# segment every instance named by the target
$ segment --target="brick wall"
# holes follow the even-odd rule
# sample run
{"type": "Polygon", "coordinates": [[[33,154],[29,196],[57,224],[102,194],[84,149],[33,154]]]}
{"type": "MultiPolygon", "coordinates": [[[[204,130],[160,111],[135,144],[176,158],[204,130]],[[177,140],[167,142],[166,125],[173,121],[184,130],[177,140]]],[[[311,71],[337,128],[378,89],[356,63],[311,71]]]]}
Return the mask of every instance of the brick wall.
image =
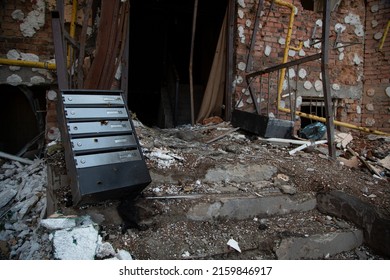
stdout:
{"type": "Polygon", "coordinates": [[[376,0],[368,0],[366,9],[367,13],[365,26],[366,30],[364,63],[364,92],[362,100],[362,125],[390,132],[390,33],[388,33],[384,43],[383,48],[379,51],[379,46],[383,36],[387,23],[390,19],[390,2],[385,0],[380,1],[376,0]]]}
{"type": "MultiPolygon", "coordinates": [[[[366,8],[364,0],[353,0],[351,1],[343,1],[332,13],[330,29],[329,64],[330,80],[332,96],[335,100],[335,109],[336,119],[345,122],[359,126],[364,125],[366,112],[363,102],[363,90],[367,69],[363,68],[371,61],[367,54],[368,50],[363,43],[366,35],[365,19],[370,7],[366,8]],[[343,43],[333,47],[337,37],[336,28],[341,30],[338,41],[343,43]]],[[[263,69],[282,62],[283,55],[290,13],[289,9],[275,5],[269,13],[270,1],[265,1],[264,13],[261,17],[261,27],[256,37],[256,46],[253,54],[254,58],[253,71],[263,69]]],[[[250,111],[254,109],[251,98],[246,90],[247,86],[245,79],[246,73],[245,69],[258,1],[248,0],[237,0],[237,34],[235,45],[237,49],[236,60],[235,101],[240,101],[238,108],[250,111]]],[[[322,12],[303,9],[300,1],[288,1],[293,3],[297,9],[292,35],[291,46],[297,47],[300,42],[304,43],[301,51],[291,51],[287,61],[289,61],[321,52],[321,45],[309,45],[315,27],[315,37],[321,38],[322,12]]],[[[324,95],[321,86],[321,76],[320,61],[314,61],[303,65],[290,71],[290,90],[285,82],[282,97],[282,105],[289,106],[289,97],[288,93],[297,88],[297,94],[303,98],[320,97],[324,95]]],[[[275,103],[277,90],[275,85],[271,103],[275,103]]],[[[385,76],[382,80],[374,82],[377,84],[386,82],[385,76]]],[[[383,67],[389,67],[389,62],[383,62],[383,67]]],[[[390,71],[383,69],[383,75],[387,75],[390,71]]],[[[255,81],[253,88],[259,88],[255,81]]],[[[386,128],[382,124],[379,128],[386,128]]],[[[272,81],[276,83],[276,77],[272,81]]]]}
{"type": "MultiPolygon", "coordinates": [[[[44,62],[54,58],[54,49],[52,37],[50,12],[44,0],[36,0],[32,1],[1,1],[0,18],[0,57],[10,59],[40,61],[44,62]]],[[[26,85],[49,84],[54,81],[54,76],[52,72],[42,69],[38,69],[23,67],[16,67],[2,66],[0,69],[0,85],[5,83],[15,85],[23,84],[26,85]]]]}

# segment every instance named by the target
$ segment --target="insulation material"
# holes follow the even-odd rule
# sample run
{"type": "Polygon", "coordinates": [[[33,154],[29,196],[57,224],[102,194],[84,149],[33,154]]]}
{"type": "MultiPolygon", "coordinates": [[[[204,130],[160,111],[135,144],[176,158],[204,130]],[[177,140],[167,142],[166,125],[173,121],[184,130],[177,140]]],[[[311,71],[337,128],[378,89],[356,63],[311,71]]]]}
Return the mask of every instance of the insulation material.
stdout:
{"type": "MultiPolygon", "coordinates": [[[[45,1],[43,0],[36,0],[34,5],[35,9],[33,11],[29,12],[27,16],[23,19],[23,21],[20,25],[20,30],[25,37],[33,37],[38,30],[45,25],[45,1]]],[[[20,14],[19,12],[19,16],[20,18],[20,14]]]]}

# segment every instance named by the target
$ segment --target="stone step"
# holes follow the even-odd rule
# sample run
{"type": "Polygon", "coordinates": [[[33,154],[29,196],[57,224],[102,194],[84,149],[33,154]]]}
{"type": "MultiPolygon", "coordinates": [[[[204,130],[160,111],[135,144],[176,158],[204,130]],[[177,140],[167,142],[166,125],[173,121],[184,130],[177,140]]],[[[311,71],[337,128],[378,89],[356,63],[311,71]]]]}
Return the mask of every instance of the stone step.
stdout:
{"type": "Polygon", "coordinates": [[[186,220],[178,220],[174,222],[168,222],[156,219],[145,232],[130,228],[125,234],[112,236],[117,232],[114,228],[110,236],[110,229],[105,228],[106,233],[111,239],[126,245],[125,249],[133,254],[136,259],[268,259],[321,259],[328,258],[345,251],[349,251],[362,245],[363,241],[363,232],[356,228],[350,223],[324,215],[316,210],[300,212],[265,218],[237,219],[221,218],[204,221],[186,220]],[[240,252],[227,245],[231,238],[237,242],[240,252]]]}

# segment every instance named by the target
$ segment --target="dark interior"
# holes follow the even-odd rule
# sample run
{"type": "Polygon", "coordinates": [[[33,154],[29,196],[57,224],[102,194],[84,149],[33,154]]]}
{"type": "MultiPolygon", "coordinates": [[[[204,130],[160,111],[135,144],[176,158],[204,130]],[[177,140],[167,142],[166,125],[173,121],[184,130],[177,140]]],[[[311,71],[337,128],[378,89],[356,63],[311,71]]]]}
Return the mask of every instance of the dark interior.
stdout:
{"type": "MultiPolygon", "coordinates": [[[[32,87],[22,86],[0,85],[0,125],[1,129],[0,140],[0,151],[16,155],[29,143],[36,137],[44,131],[46,101],[45,94],[47,89],[44,87],[32,87]]],[[[40,141],[38,141],[28,149],[32,150],[30,155],[23,154],[24,156],[33,158],[39,155],[40,151],[38,149],[41,145],[44,137],[40,137],[40,141]]]]}
{"type": "MultiPolygon", "coordinates": [[[[151,126],[165,126],[161,123],[162,97],[162,88],[169,92],[165,102],[169,101],[173,116],[174,125],[190,123],[189,112],[190,108],[189,87],[189,68],[194,1],[184,0],[156,0],[150,1],[134,0],[131,2],[130,21],[129,95],[129,109],[145,124],[151,126]],[[180,81],[179,92],[176,96],[172,93],[177,76],[180,81]]],[[[207,82],[220,30],[227,6],[227,0],[199,0],[196,27],[193,64],[193,73],[195,112],[195,117],[202,101],[203,91],[207,82]]]]}

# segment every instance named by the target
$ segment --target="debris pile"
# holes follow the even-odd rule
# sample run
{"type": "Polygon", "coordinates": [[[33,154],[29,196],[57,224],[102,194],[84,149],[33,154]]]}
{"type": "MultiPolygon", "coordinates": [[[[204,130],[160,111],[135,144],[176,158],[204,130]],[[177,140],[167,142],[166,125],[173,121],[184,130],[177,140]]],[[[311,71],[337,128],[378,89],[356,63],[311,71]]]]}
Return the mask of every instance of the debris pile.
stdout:
{"type": "Polygon", "coordinates": [[[36,160],[30,165],[23,165],[17,161],[7,162],[1,166],[0,175],[0,232],[1,254],[3,258],[9,255],[9,259],[46,259],[50,258],[50,254],[49,235],[39,232],[39,223],[46,213],[46,193],[47,175],[45,162],[41,160],[36,160]]]}
{"type": "Polygon", "coordinates": [[[103,242],[98,230],[98,226],[88,216],[76,217],[78,216],[65,217],[57,214],[45,219],[46,213],[46,199],[47,173],[45,161],[37,159],[30,165],[22,165],[19,161],[5,162],[0,169],[0,259],[40,260],[49,259],[65,259],[69,260],[88,259],[121,259],[132,260],[131,254],[124,250],[115,250],[109,242],[103,242]]]}

